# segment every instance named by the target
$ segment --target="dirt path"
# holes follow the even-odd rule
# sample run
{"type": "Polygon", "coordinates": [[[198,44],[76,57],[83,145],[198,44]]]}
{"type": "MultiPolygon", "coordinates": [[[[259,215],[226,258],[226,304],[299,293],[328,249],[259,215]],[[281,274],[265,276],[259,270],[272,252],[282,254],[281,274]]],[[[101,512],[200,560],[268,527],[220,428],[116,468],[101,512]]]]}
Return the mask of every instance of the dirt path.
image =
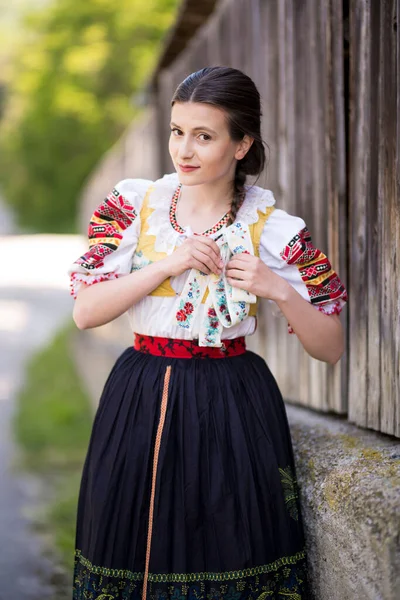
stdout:
{"type": "Polygon", "coordinates": [[[83,242],[78,236],[29,236],[7,235],[0,235],[0,253],[2,266],[0,280],[0,541],[0,600],[59,600],[54,585],[59,573],[56,565],[42,554],[43,546],[41,539],[30,527],[30,511],[38,500],[40,493],[37,482],[34,478],[17,472],[14,465],[17,454],[17,449],[12,435],[11,420],[16,408],[16,395],[24,380],[24,370],[27,359],[50,339],[58,328],[71,318],[73,299],[69,296],[68,281],[65,271],[68,265],[81,251],[83,242]]]}

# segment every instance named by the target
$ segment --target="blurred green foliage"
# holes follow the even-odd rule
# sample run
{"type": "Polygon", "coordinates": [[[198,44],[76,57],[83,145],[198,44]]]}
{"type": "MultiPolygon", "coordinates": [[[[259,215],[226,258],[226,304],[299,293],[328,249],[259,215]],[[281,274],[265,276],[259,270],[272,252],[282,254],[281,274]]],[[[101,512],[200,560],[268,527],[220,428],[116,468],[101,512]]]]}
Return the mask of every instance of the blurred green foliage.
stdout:
{"type": "Polygon", "coordinates": [[[25,382],[19,392],[16,412],[13,417],[13,429],[20,448],[20,467],[36,474],[42,487],[46,491],[45,506],[40,508],[34,516],[34,524],[50,537],[50,550],[54,551],[52,544],[54,543],[63,564],[70,573],[73,565],[77,504],[82,469],[88,446],[94,413],[88,396],[83,388],[72,357],[73,351],[72,336],[77,334],[75,324],[71,321],[57,333],[47,346],[37,352],[28,362],[25,382]]]}
{"type": "Polygon", "coordinates": [[[0,183],[7,201],[15,208],[20,225],[27,230],[50,232],[74,232],[76,227],[76,205],[84,181],[103,154],[119,137],[129,122],[140,114],[140,108],[133,105],[132,98],[148,80],[157,61],[163,37],[173,23],[179,0],[120,0],[115,3],[108,0],[55,0],[47,2],[38,10],[26,13],[20,34],[0,85],[0,183]]]}

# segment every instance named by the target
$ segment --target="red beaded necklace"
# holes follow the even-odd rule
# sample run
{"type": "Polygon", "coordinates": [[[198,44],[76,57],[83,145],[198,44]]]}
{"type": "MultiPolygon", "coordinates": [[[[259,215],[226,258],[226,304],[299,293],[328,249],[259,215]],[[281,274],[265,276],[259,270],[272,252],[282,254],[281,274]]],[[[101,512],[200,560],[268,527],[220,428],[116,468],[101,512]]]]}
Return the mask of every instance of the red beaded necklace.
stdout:
{"type": "MultiPolygon", "coordinates": [[[[180,183],[177,188],[172,198],[169,213],[170,222],[173,228],[180,233],[185,233],[185,231],[178,223],[176,217],[176,210],[182,184],[180,183]]],[[[228,223],[230,219],[230,210],[214,226],[208,229],[201,234],[194,234],[197,235],[209,235],[215,233],[222,227],[228,223]]]]}

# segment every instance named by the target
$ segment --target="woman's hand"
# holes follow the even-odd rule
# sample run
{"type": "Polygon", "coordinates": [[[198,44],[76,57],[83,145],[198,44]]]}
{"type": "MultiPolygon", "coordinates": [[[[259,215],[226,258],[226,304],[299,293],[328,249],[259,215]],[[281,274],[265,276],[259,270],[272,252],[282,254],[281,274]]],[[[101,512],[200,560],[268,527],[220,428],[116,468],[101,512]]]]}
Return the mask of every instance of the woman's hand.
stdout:
{"type": "Polygon", "coordinates": [[[288,293],[289,285],[283,278],[276,274],[259,258],[247,253],[243,252],[232,257],[228,263],[225,272],[228,283],[234,287],[238,287],[263,298],[267,298],[276,301],[284,299],[288,293]]]}
{"type": "Polygon", "coordinates": [[[197,235],[188,238],[170,255],[163,260],[164,266],[170,276],[176,276],[191,268],[195,268],[206,274],[214,273],[218,275],[222,272],[223,263],[218,245],[210,238],[206,236],[197,235]]]}
{"type": "Polygon", "coordinates": [[[339,360],[344,351],[344,340],[343,329],[338,315],[328,315],[318,310],[305,299],[284,279],[270,269],[261,259],[246,253],[242,253],[232,257],[226,267],[227,281],[233,286],[249,291],[257,296],[270,299],[276,302],[307,352],[316,359],[333,364],[339,360]]]}

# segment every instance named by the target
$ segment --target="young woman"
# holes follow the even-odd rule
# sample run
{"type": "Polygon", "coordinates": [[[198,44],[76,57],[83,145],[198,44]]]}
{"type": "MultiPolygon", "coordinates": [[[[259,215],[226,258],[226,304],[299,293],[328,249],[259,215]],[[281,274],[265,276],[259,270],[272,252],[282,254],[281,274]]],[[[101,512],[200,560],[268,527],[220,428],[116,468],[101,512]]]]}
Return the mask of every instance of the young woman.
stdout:
{"type": "Polygon", "coordinates": [[[77,519],[74,599],[224,599],[308,598],[306,550],[290,433],[284,403],[276,382],[263,358],[245,349],[245,337],[255,332],[257,297],[276,303],[309,355],[334,365],[343,353],[343,332],[338,314],[346,300],[346,290],[324,254],[314,246],[304,221],[276,207],[272,191],[245,184],[246,176],[260,174],[266,163],[260,131],[260,96],[252,80],[239,70],[225,67],[207,67],[188,76],[177,88],[172,100],[169,150],[176,172],[154,181],[135,179],[122,180],[94,212],[89,227],[89,251],[70,266],[75,322],[80,329],[97,327],[128,311],[135,341],[117,360],[105,384],[96,414],[81,483],[77,519]]]}

